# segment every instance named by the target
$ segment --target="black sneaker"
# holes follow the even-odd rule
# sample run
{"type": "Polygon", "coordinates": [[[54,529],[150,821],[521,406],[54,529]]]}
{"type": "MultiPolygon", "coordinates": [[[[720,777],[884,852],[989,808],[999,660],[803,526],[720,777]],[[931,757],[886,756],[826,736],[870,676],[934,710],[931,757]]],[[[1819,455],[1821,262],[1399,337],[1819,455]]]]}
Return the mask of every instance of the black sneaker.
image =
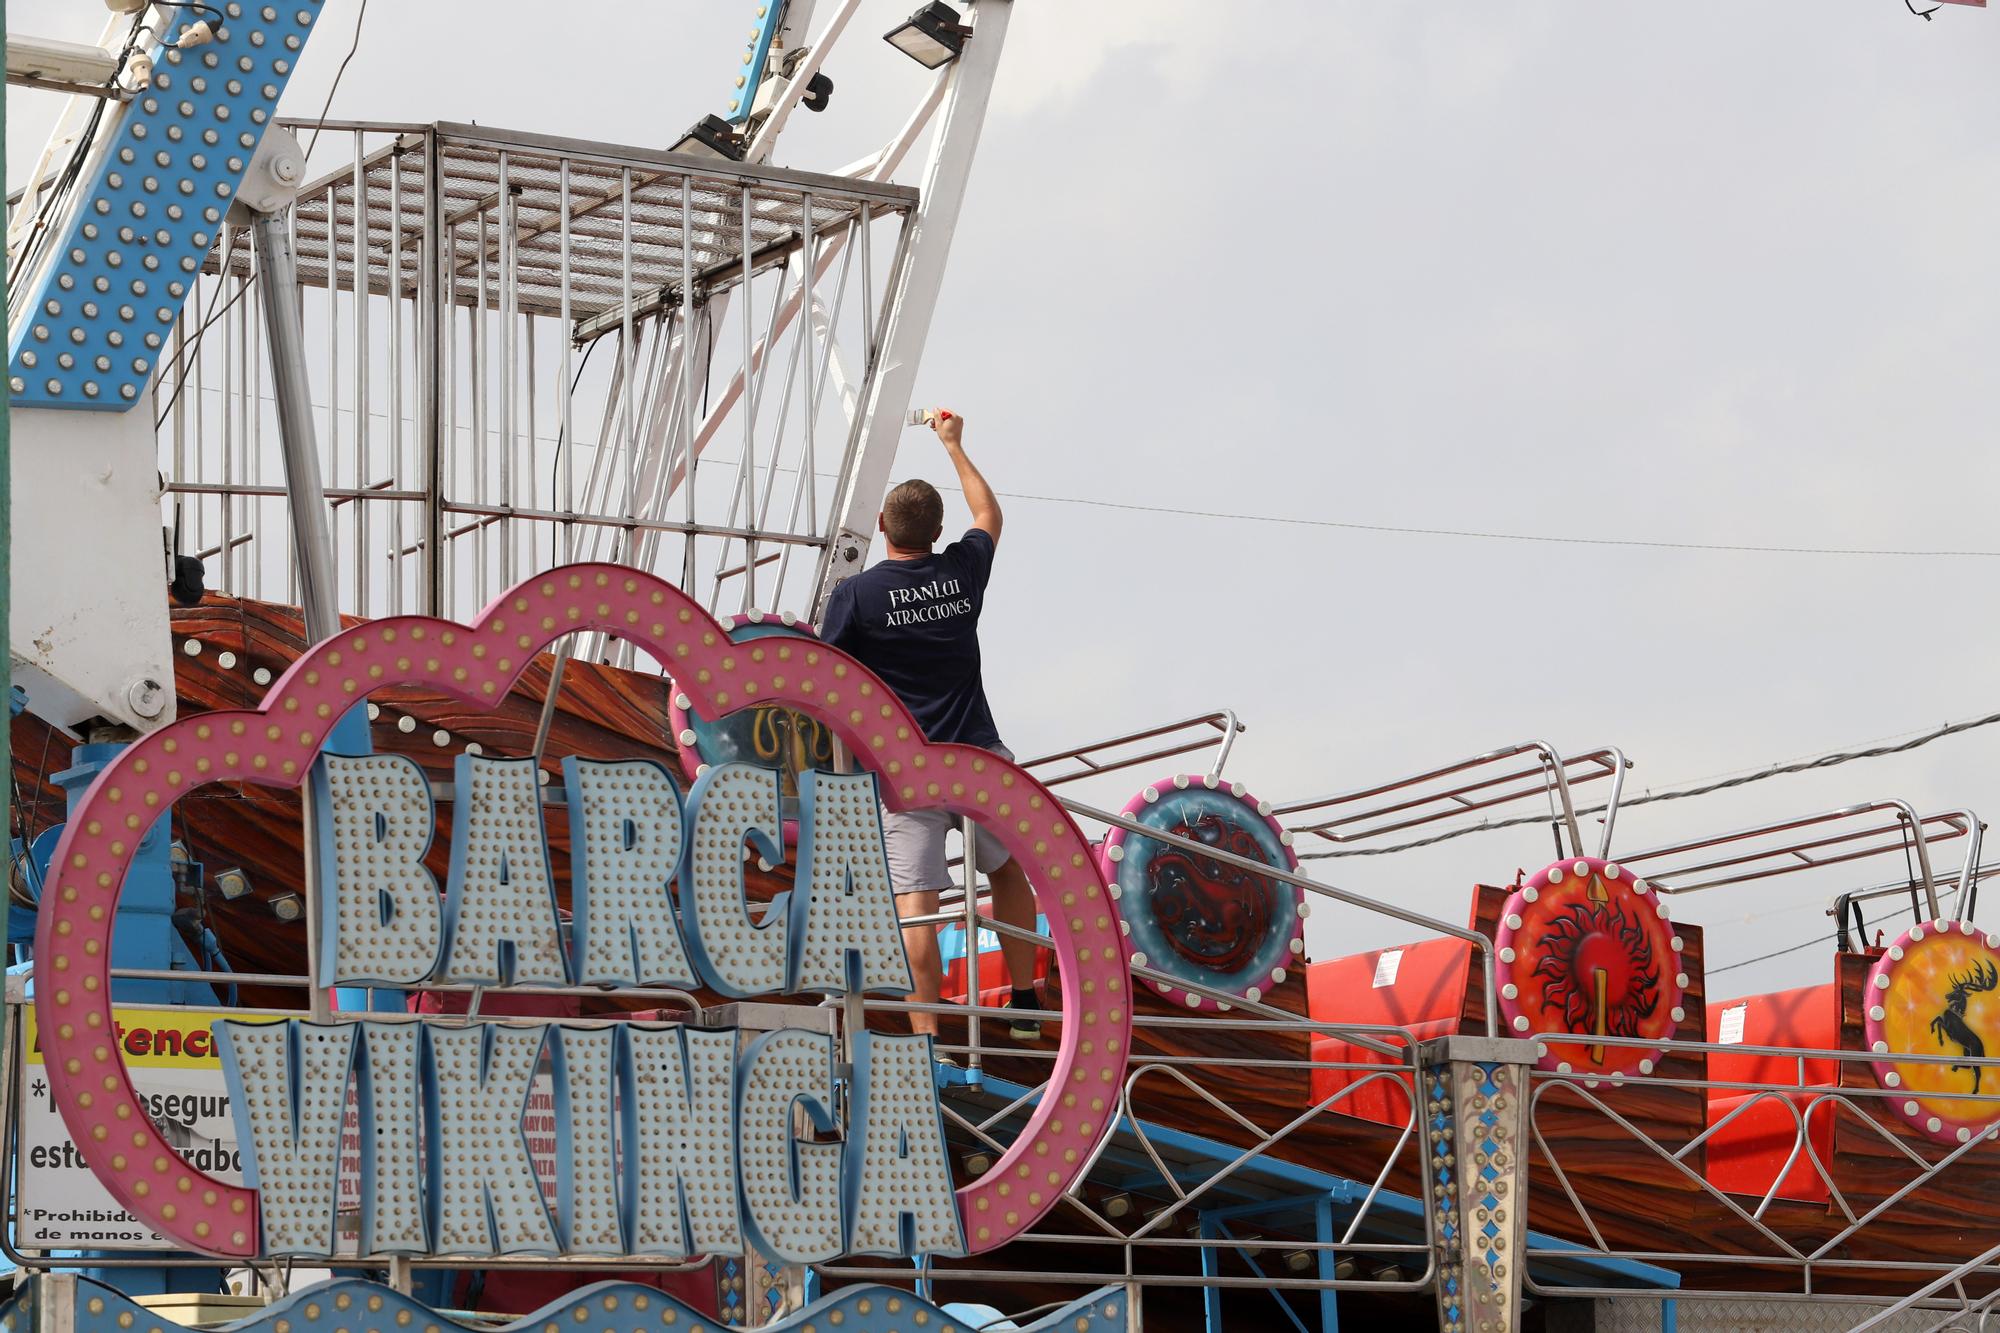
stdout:
{"type": "MultiPolygon", "coordinates": [[[[1020,1042],[1039,1041],[1043,1035],[1042,1025],[1038,1019],[1022,1016],[1017,1016],[1010,1019],[1008,1031],[1011,1038],[1020,1042]]],[[[1039,999],[1033,991],[1015,990],[1010,998],[1010,1007],[1016,1009],[1039,1008],[1039,999]]]]}

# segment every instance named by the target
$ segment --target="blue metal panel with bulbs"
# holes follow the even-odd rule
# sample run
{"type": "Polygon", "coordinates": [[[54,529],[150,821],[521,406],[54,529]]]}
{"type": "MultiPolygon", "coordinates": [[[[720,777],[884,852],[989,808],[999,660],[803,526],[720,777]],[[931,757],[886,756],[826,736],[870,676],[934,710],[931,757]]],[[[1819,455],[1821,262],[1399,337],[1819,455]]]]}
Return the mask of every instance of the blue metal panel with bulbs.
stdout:
{"type": "Polygon", "coordinates": [[[729,112],[725,119],[738,125],[746,121],[752,112],[774,40],[782,24],[786,0],[758,0],[756,7],[756,23],[742,58],[742,69],[736,78],[729,103],[729,112]]]}
{"type": "MultiPolygon", "coordinates": [[[[498,1327],[502,1333],[529,1333],[545,1327],[587,1327],[609,1333],[652,1333],[663,1326],[703,1330],[717,1321],[655,1288],[614,1280],[597,1282],[558,1297],[526,1317],[502,1325],[469,1322],[461,1312],[433,1309],[391,1288],[343,1276],[284,1297],[232,1325],[242,1333],[268,1333],[279,1327],[304,1333],[339,1333],[342,1328],[412,1326],[451,1333],[498,1327]]],[[[773,1317],[758,1311],[750,1320],[772,1333],[795,1333],[819,1327],[839,1327],[843,1333],[902,1333],[918,1326],[950,1333],[955,1330],[997,1326],[1000,1316],[981,1307],[944,1309],[906,1290],[861,1283],[817,1298],[808,1308],[773,1317]]],[[[123,1281],[117,1287],[85,1279],[74,1290],[75,1333],[119,1333],[136,1325],[170,1333],[189,1333],[185,1326],[130,1299],[123,1281]]],[[[1122,1333],[1135,1325],[1124,1288],[1105,1287],[1022,1324],[1006,1324],[1027,1333],[1122,1333]]],[[[0,1329],[33,1329],[59,1299],[48,1274],[27,1276],[0,1308],[0,1329]]]]}
{"type": "Polygon", "coordinates": [[[219,37],[202,45],[156,51],[153,83],[132,99],[83,187],[12,337],[9,353],[11,401],[15,406],[125,411],[137,402],[241,182],[322,7],[323,0],[292,0],[280,6],[219,2],[178,11],[194,18],[223,14],[219,37]]]}

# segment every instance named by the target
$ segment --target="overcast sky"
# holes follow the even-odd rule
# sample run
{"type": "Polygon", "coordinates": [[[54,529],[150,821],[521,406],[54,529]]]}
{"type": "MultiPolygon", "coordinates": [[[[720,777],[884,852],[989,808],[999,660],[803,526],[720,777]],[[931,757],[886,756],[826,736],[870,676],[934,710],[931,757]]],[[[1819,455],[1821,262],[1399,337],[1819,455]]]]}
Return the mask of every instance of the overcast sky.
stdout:
{"type": "MultiPolygon", "coordinates": [[[[1926,24],[1895,0],[1799,0],[1673,5],[1485,0],[1225,4],[1207,0],[1021,0],[920,380],[920,396],[966,413],[970,449],[1002,492],[1301,520],[1695,543],[1994,551],[2000,189],[2000,14],[1949,6],[1926,24]]],[[[1662,787],[1995,712],[1996,621],[1985,605],[2000,559],[1776,554],[1543,544],[1228,520],[1013,499],[985,623],[989,691],[1007,741],[1025,755],[1211,707],[1235,707],[1250,725],[1229,773],[1272,800],[1343,790],[1532,737],[1572,750],[1615,743],[1636,759],[1635,787],[1662,787]]],[[[722,101],[753,7],[744,0],[588,0],[557,9],[509,0],[375,0],[331,114],[385,120],[453,119],[659,147],[722,101]]],[[[1619,849],[1882,797],[2000,811],[2000,726],[1895,757],[1625,814],[1619,849]]],[[[881,0],[835,56],[833,108],[787,132],[781,164],[831,170],[879,143],[923,87],[921,71],[873,39],[910,5],[881,0]]],[[[1331,882],[1462,921],[1472,886],[1548,860],[1546,829],[1478,834],[1430,852],[1320,865],[1331,882]]],[[[1831,892],[1901,871],[1887,862],[1854,875],[1782,880],[1680,900],[1676,916],[1708,925],[1712,966],[1825,934],[1831,892]]],[[[316,116],[353,30],[358,0],[331,0],[282,110],[316,116]]],[[[1830,944],[1716,977],[1712,996],[1829,979],[1830,944]]],[[[1316,957],[1409,939],[1407,926],[1325,908],[1312,921],[1316,957]]],[[[94,0],[14,0],[13,29],[92,40],[103,17],[94,0]]],[[[19,181],[41,145],[53,99],[9,93],[9,179],[19,181]]],[[[913,435],[898,472],[950,479],[933,445],[913,435]]],[[[1150,772],[1093,794],[1119,804],[1150,772]]]]}

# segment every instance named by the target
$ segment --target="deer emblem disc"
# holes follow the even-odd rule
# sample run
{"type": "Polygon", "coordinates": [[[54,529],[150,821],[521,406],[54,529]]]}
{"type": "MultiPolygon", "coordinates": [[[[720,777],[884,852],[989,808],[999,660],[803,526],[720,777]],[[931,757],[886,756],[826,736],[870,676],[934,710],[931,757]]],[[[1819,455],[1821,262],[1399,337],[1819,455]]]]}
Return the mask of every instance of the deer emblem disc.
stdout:
{"type": "Polygon", "coordinates": [[[2000,1120],[2000,1100],[1976,1100],[2000,1097],[2000,1068],[1979,1063],[2000,1056],[2000,936],[1985,934],[1971,923],[1939,921],[1912,927],[1877,959],[1864,985],[1865,1030],[1879,1084],[1898,1095],[1886,1104],[1917,1131],[1940,1143],[1964,1143],[2000,1120]],[[1910,1055],[1937,1057],[1923,1062],[1893,1058],[1910,1055]]]}

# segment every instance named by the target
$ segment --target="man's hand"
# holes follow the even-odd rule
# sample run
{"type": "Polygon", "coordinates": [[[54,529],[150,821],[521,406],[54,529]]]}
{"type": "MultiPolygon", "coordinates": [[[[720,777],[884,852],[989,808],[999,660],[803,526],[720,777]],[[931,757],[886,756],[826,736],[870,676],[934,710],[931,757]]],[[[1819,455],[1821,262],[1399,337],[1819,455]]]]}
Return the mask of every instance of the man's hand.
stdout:
{"type": "Polygon", "coordinates": [[[1002,515],[999,503],[987,482],[962,449],[964,417],[949,410],[939,409],[931,414],[930,424],[938,436],[953,464],[973,518],[973,526],[984,531],[997,543],[1002,529],[1002,515]]]}
{"type": "Polygon", "coordinates": [[[964,417],[948,410],[939,409],[931,414],[930,424],[942,443],[948,451],[955,451],[961,447],[964,417]]]}

